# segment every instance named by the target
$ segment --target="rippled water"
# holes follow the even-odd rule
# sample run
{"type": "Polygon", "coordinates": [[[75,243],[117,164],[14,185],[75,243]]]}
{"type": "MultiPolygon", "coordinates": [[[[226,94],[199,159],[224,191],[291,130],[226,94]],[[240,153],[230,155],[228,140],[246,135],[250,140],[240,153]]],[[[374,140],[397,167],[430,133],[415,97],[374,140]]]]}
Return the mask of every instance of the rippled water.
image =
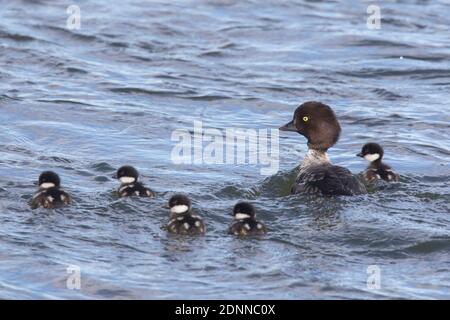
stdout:
{"type": "Polygon", "coordinates": [[[114,1],[81,1],[81,30],[67,30],[67,1],[0,1],[0,6],[0,122],[0,298],[162,298],[291,299],[330,298],[450,298],[450,172],[449,113],[450,70],[449,1],[380,1],[382,19],[380,31],[366,28],[368,2],[304,1],[172,1],[168,3],[138,0],[114,1]],[[363,196],[321,199],[311,199],[287,194],[298,164],[306,150],[305,140],[297,134],[280,134],[280,172],[270,177],[261,176],[258,165],[173,165],[170,156],[172,148],[171,133],[178,128],[192,130],[194,120],[202,120],[204,128],[277,128],[289,120],[297,104],[309,100],[320,100],[334,107],[344,131],[338,144],[329,151],[333,161],[358,173],[367,165],[354,156],[365,141],[379,141],[386,149],[386,161],[402,175],[401,182],[363,196]],[[205,218],[209,230],[205,237],[191,238],[169,236],[161,227],[167,220],[166,200],[175,190],[190,194],[197,212],[205,218]],[[75,205],[53,211],[31,210],[28,205],[39,173],[47,168],[59,172],[66,190],[74,195],[75,205]],[[240,199],[252,200],[271,232],[264,238],[242,240],[226,235],[232,206],[240,199]],[[140,170],[143,181],[159,193],[156,199],[117,199],[113,193],[118,184],[111,175],[122,164],[132,164],[140,170]],[[66,289],[67,267],[73,265],[81,267],[81,290],[66,289]],[[367,288],[368,265],[377,265],[381,270],[380,290],[367,288]]]}

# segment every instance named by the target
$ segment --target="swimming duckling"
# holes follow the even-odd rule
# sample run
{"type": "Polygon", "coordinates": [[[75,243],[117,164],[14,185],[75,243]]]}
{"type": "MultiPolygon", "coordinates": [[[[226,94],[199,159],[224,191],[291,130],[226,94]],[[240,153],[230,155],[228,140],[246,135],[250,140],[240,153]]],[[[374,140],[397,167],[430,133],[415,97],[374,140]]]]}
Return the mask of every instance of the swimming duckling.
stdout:
{"type": "Polygon", "coordinates": [[[33,209],[41,207],[49,209],[54,208],[60,207],[71,203],[71,196],[60,188],[60,179],[58,175],[54,172],[50,171],[45,171],[40,174],[38,181],[39,189],[33,197],[31,201],[31,206],[33,209]]]}
{"type": "Polygon", "coordinates": [[[235,220],[229,228],[228,233],[239,236],[254,235],[263,235],[267,233],[266,227],[260,222],[256,221],[256,215],[254,207],[250,203],[246,202],[239,202],[234,206],[233,211],[233,215],[235,220]]]}
{"type": "Polygon", "coordinates": [[[295,111],[293,120],[280,128],[281,131],[294,131],[306,137],[308,141],[308,151],[300,166],[299,172],[295,182],[290,193],[303,193],[329,195],[353,195],[366,193],[365,186],[347,169],[343,167],[334,165],[330,161],[326,151],[338,141],[340,135],[341,129],[340,125],[334,112],[329,106],[319,102],[311,101],[301,104],[295,111]]]}
{"type": "Polygon", "coordinates": [[[383,180],[391,182],[394,181],[399,181],[399,175],[393,171],[391,167],[383,163],[382,160],[384,154],[384,150],[379,144],[375,143],[366,143],[362,148],[361,152],[356,155],[365,159],[371,163],[369,165],[363,174],[364,179],[368,182],[372,182],[378,180],[383,180]]]}
{"type": "Polygon", "coordinates": [[[180,234],[187,235],[193,235],[204,234],[206,229],[203,221],[201,217],[190,213],[191,207],[191,202],[188,197],[182,194],[176,194],[170,198],[169,202],[170,214],[170,220],[168,223],[167,228],[170,233],[180,234]]]}
{"type": "Polygon", "coordinates": [[[150,189],[146,187],[141,183],[137,181],[139,176],[138,172],[134,167],[130,166],[123,166],[118,169],[116,177],[121,182],[121,186],[119,187],[118,192],[119,197],[137,196],[144,197],[154,197],[155,193],[150,189]]]}

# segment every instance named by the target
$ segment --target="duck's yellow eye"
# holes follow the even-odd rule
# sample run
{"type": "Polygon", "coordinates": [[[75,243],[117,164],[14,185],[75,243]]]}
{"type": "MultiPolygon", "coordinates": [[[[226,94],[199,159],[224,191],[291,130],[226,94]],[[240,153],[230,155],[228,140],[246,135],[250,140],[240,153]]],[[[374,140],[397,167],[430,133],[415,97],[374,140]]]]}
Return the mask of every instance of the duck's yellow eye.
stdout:
{"type": "Polygon", "coordinates": [[[304,116],[303,119],[304,122],[306,122],[310,119],[306,116],[304,116]]]}

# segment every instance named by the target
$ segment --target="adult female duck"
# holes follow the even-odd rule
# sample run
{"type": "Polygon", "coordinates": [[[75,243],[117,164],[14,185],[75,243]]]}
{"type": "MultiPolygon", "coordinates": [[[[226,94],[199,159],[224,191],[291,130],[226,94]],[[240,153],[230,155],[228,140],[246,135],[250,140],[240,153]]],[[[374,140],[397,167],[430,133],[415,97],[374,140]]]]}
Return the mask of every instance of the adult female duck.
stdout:
{"type": "Polygon", "coordinates": [[[280,128],[281,131],[293,131],[299,133],[307,138],[308,142],[307,144],[309,149],[302,163],[296,180],[291,190],[292,193],[303,193],[329,195],[353,195],[367,193],[364,185],[347,169],[343,167],[334,165],[330,161],[327,154],[327,150],[337,142],[340,136],[341,128],[334,112],[329,106],[319,102],[311,101],[304,103],[297,108],[294,114],[293,120],[280,128]]]}

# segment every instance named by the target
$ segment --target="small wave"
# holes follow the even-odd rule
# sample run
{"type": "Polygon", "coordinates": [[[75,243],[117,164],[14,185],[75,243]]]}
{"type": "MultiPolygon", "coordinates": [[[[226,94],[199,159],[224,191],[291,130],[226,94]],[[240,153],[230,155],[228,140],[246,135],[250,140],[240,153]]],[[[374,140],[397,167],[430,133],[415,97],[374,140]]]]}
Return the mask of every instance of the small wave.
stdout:
{"type": "Polygon", "coordinates": [[[157,53],[161,52],[166,51],[169,49],[164,43],[155,41],[155,42],[148,43],[150,42],[140,42],[136,45],[140,48],[145,50],[146,52],[151,53],[157,53]]]}
{"type": "Polygon", "coordinates": [[[14,33],[11,33],[0,30],[0,38],[8,39],[13,40],[19,42],[27,42],[37,40],[37,39],[31,36],[14,33]]]}
{"type": "Polygon", "coordinates": [[[220,49],[232,49],[237,48],[237,44],[236,44],[232,42],[228,42],[219,46],[220,49]]]}
{"type": "Polygon", "coordinates": [[[368,126],[386,126],[386,120],[384,119],[366,118],[362,118],[354,120],[350,123],[355,124],[362,124],[368,126]]]}
{"type": "Polygon", "coordinates": [[[426,254],[441,251],[446,251],[450,253],[450,238],[444,238],[442,239],[435,239],[417,243],[404,249],[405,252],[416,254],[426,254]]]}
{"type": "Polygon", "coordinates": [[[391,25],[397,27],[403,27],[408,29],[408,32],[411,32],[411,29],[415,29],[419,30],[424,29],[427,27],[425,25],[408,21],[398,19],[390,18],[384,16],[382,20],[383,22],[381,23],[391,25]]]}
{"type": "Polygon", "coordinates": [[[86,70],[78,68],[72,67],[66,67],[66,71],[70,73],[89,74],[88,73],[86,70]]]}
{"type": "Polygon", "coordinates": [[[24,156],[29,156],[33,157],[34,156],[34,152],[24,147],[17,145],[0,145],[0,150],[8,151],[11,152],[26,155],[24,156]]]}
{"type": "Polygon", "coordinates": [[[219,33],[224,32],[237,31],[250,30],[255,29],[259,29],[263,28],[263,25],[258,26],[254,25],[235,25],[237,26],[232,26],[224,27],[218,30],[219,33]]]}
{"type": "Polygon", "coordinates": [[[390,101],[393,101],[406,98],[398,94],[396,94],[392,92],[382,88],[376,88],[378,89],[374,89],[371,91],[375,93],[380,97],[390,101]]]}
{"type": "Polygon", "coordinates": [[[118,88],[110,88],[109,91],[118,93],[133,94],[140,94],[155,95],[168,96],[172,95],[189,94],[195,94],[196,92],[192,90],[181,91],[161,90],[153,90],[145,89],[134,87],[122,87],[118,88]]]}
{"type": "Polygon", "coordinates": [[[233,98],[228,96],[222,95],[200,95],[196,96],[189,96],[185,97],[191,100],[206,101],[224,100],[228,99],[232,99],[233,98]]]}
{"type": "Polygon", "coordinates": [[[257,188],[242,188],[234,185],[231,185],[223,187],[218,191],[213,194],[218,198],[237,199],[235,198],[244,199],[250,199],[248,200],[255,199],[259,194],[257,188]]]}
{"type": "Polygon", "coordinates": [[[414,46],[407,44],[403,43],[377,39],[365,39],[363,40],[359,40],[353,43],[354,46],[371,46],[384,47],[391,48],[395,47],[404,48],[413,48],[414,46]]]}
{"type": "Polygon", "coordinates": [[[128,44],[123,42],[116,41],[114,42],[109,43],[110,46],[120,48],[128,48],[129,46],[128,44]]]}
{"type": "Polygon", "coordinates": [[[367,68],[363,68],[357,71],[340,71],[335,73],[346,76],[361,78],[365,78],[370,76],[391,77],[401,77],[408,76],[412,79],[423,79],[446,78],[450,78],[450,69],[411,69],[401,70],[383,69],[367,68]]]}
{"type": "Polygon", "coordinates": [[[105,176],[96,176],[94,179],[94,181],[101,182],[107,182],[111,180],[109,177],[105,176]]]}
{"type": "Polygon", "coordinates": [[[6,94],[2,94],[1,96],[0,94],[0,101],[5,100],[21,100],[21,99],[16,97],[12,97],[6,94]]]}
{"type": "Polygon", "coordinates": [[[150,62],[154,60],[148,57],[141,56],[139,55],[132,54],[128,56],[134,59],[146,62],[150,62]]]}
{"type": "Polygon", "coordinates": [[[55,25],[37,25],[36,28],[40,29],[44,29],[56,32],[74,39],[79,40],[86,42],[102,42],[102,40],[97,37],[97,36],[79,33],[74,31],[72,31],[66,28],[54,26],[55,25]]]}
{"type": "Polygon", "coordinates": [[[221,51],[217,50],[213,50],[209,51],[202,53],[197,56],[201,57],[221,57],[225,56],[225,53],[221,51]]]}
{"type": "Polygon", "coordinates": [[[87,103],[74,100],[54,99],[56,100],[41,99],[37,99],[36,101],[41,102],[59,104],[71,104],[89,106],[95,106],[87,103]]]}
{"type": "MultiPolygon", "coordinates": [[[[429,54],[431,55],[418,55],[414,56],[410,55],[403,55],[402,58],[405,59],[416,60],[423,61],[436,62],[447,61],[448,59],[448,57],[444,55],[433,55],[429,54]]],[[[390,59],[398,59],[399,57],[398,55],[392,56],[394,55],[388,55],[390,56],[386,56],[383,58],[390,59]]]]}
{"type": "Polygon", "coordinates": [[[92,165],[91,164],[91,168],[95,170],[95,171],[104,172],[108,172],[115,171],[115,168],[110,165],[109,163],[105,162],[98,162],[100,163],[96,163],[92,165]]]}
{"type": "Polygon", "coordinates": [[[291,193],[291,189],[298,171],[298,168],[294,168],[288,172],[283,172],[281,171],[276,174],[266,178],[262,182],[260,186],[261,192],[263,195],[280,197],[289,196],[291,193]]]}
{"type": "Polygon", "coordinates": [[[184,36],[184,32],[183,32],[165,24],[159,23],[153,23],[151,27],[159,33],[168,36],[184,36]]]}
{"type": "Polygon", "coordinates": [[[37,159],[41,161],[47,161],[45,162],[51,161],[59,163],[73,163],[74,161],[67,158],[55,156],[41,156],[37,159]]]}

